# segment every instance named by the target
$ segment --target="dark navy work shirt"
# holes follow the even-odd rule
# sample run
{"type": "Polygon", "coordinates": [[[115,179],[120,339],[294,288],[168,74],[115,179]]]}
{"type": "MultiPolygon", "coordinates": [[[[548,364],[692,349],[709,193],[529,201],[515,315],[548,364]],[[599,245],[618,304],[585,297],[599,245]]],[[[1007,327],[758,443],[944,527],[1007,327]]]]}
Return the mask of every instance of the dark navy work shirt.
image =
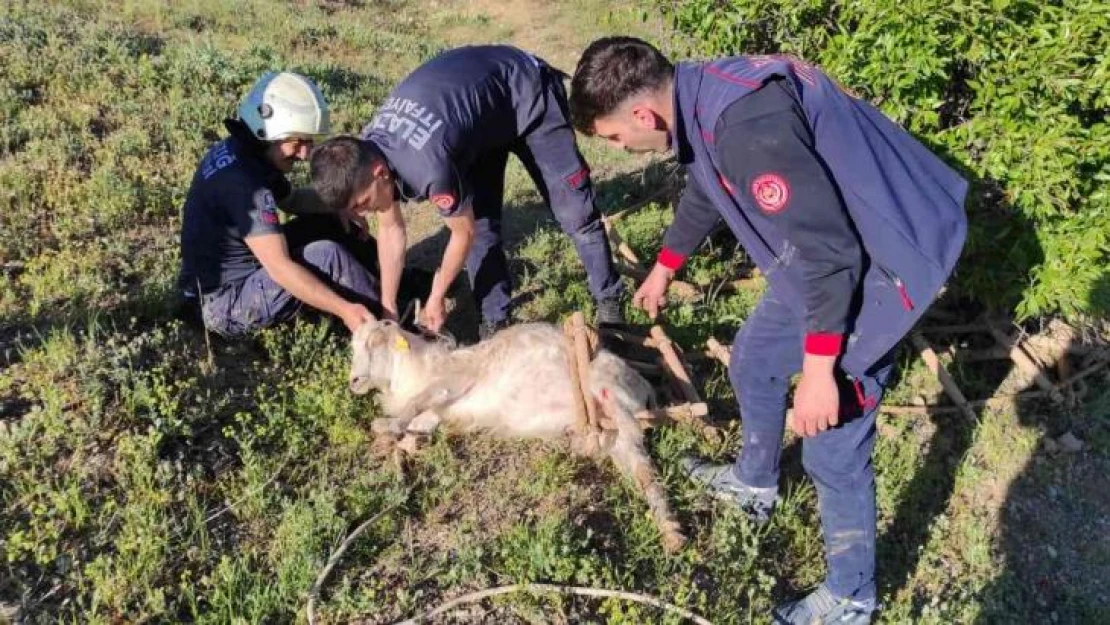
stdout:
{"type": "Polygon", "coordinates": [[[371,122],[363,129],[362,137],[371,140],[381,149],[399,180],[401,193],[407,200],[431,200],[445,217],[471,206],[473,192],[466,180],[467,170],[481,154],[510,144],[539,119],[543,112],[542,81],[542,62],[526,52],[510,46],[468,46],[447,51],[417,68],[395,88],[377,110],[371,122]]]}
{"type": "Polygon", "coordinates": [[[261,155],[238,139],[231,137],[214,145],[204,156],[193,178],[185,203],[181,234],[182,270],[179,279],[179,288],[188,293],[196,293],[198,282],[202,293],[210,292],[224,285],[242,280],[262,266],[244,242],[248,237],[281,232],[275,193],[281,194],[288,190],[288,183],[281,172],[264,161],[261,155]]]}

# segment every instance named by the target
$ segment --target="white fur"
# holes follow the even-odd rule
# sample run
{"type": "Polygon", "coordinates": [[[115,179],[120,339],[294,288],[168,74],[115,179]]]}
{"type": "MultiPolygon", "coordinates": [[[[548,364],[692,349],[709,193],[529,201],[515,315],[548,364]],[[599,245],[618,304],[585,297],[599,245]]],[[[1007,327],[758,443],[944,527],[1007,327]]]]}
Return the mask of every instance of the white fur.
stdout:
{"type": "Polygon", "coordinates": [[[394,323],[371,321],[359,328],[352,340],[353,355],[349,386],[354,393],[363,394],[374,388],[380,391],[382,405],[389,419],[374,426],[376,431],[394,434],[432,429],[441,424],[456,432],[484,431],[498,436],[548,439],[567,437],[575,450],[607,452],[621,471],[631,478],[646,497],[668,549],[677,549],[685,540],[671,514],[643,442],[642,432],[634,415],[649,406],[653,391],[645,379],[614,355],[601,349],[590,366],[590,387],[601,411],[618,427],[595,440],[591,432],[576,427],[575,396],[563,332],[551,324],[536,323],[513,326],[476,345],[452,350],[407,332],[394,323]]]}

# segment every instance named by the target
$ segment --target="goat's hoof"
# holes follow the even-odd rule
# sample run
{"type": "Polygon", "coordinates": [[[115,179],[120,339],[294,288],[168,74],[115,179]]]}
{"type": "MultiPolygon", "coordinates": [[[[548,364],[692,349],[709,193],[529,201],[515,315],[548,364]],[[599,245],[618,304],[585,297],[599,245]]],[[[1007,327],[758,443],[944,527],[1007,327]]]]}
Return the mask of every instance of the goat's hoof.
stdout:
{"type": "Polygon", "coordinates": [[[415,455],[419,449],[419,438],[413,434],[406,434],[400,441],[396,443],[396,448],[402,452],[409,455],[415,455]]]}
{"type": "Polygon", "coordinates": [[[665,553],[672,555],[680,551],[685,545],[687,541],[686,536],[676,529],[665,529],[662,533],[662,542],[665,553]]]}
{"type": "Polygon", "coordinates": [[[399,437],[403,433],[403,429],[398,418],[380,417],[371,421],[370,426],[371,432],[377,435],[390,435],[395,437],[399,437]]]}
{"type": "Polygon", "coordinates": [[[378,432],[375,436],[371,445],[371,454],[375,457],[385,457],[389,456],[396,450],[398,443],[398,437],[389,433],[384,433],[378,432]]]}

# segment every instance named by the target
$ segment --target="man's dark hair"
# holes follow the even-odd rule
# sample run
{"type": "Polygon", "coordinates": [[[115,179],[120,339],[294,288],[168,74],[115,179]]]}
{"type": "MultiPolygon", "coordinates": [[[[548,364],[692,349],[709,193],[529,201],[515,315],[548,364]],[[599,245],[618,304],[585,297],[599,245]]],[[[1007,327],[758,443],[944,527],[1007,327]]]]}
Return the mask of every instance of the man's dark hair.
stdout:
{"type": "Polygon", "coordinates": [[[588,135],[593,134],[595,120],[610,114],[629,98],[639,93],[656,89],[664,85],[673,78],[674,66],[659,50],[642,40],[631,37],[616,36],[598,39],[587,47],[577,65],[571,84],[570,106],[573,125],[580,131],[588,135]]]}
{"type": "Polygon", "coordinates": [[[332,209],[338,211],[345,209],[353,196],[369,179],[369,166],[377,161],[385,161],[384,155],[373,142],[348,135],[342,135],[328,140],[316,147],[310,159],[310,170],[313,187],[324,203],[332,209]]]}

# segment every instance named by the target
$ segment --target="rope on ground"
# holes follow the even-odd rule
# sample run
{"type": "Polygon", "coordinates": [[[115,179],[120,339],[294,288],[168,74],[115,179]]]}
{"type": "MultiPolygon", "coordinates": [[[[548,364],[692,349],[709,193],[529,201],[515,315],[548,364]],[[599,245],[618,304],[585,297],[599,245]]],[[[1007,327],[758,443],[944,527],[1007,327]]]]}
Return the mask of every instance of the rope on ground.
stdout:
{"type": "Polygon", "coordinates": [[[393,625],[415,625],[465,604],[477,602],[496,596],[520,592],[554,592],[560,594],[619,599],[645,604],[680,616],[699,625],[713,625],[710,621],[688,610],[644,594],[587,587],[569,586],[550,584],[531,583],[504,586],[473,592],[449,601],[425,613],[407,620],[397,622],[393,625]]]}
{"type": "Polygon", "coordinates": [[[309,625],[317,624],[315,609],[320,592],[329,575],[354,541],[367,529],[387,514],[397,509],[405,501],[403,499],[388,506],[361,524],[349,534],[330,556],[324,567],[318,575],[309,591],[306,611],[309,625]]]}

